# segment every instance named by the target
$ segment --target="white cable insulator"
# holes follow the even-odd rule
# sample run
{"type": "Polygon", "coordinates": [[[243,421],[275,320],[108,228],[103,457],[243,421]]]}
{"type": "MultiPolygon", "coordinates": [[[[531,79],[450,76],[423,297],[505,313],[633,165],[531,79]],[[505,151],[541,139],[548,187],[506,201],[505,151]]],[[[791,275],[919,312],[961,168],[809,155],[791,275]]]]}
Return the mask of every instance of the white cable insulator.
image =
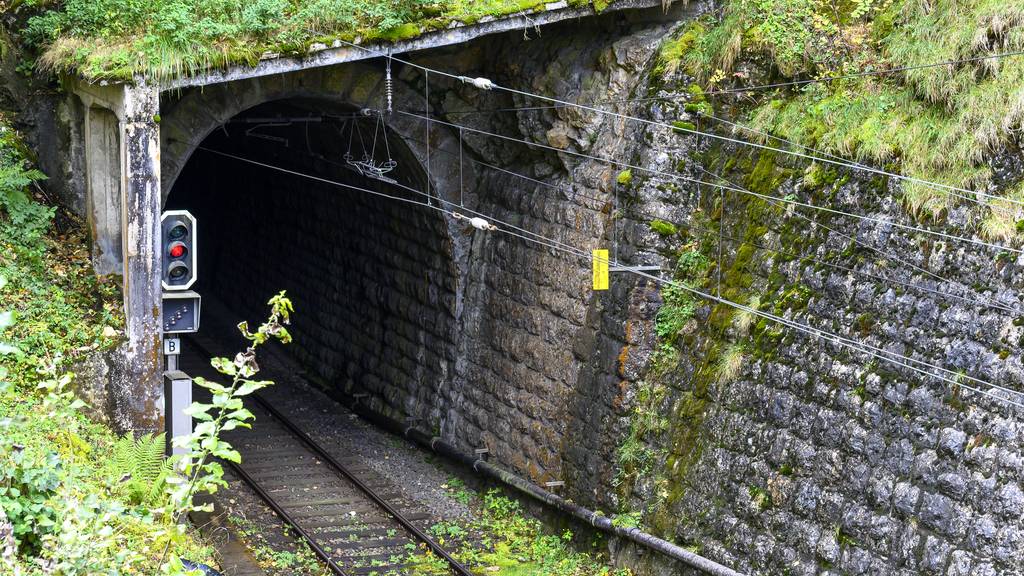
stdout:
{"type": "Polygon", "coordinates": [[[467,83],[471,84],[477,88],[484,90],[490,90],[494,88],[495,84],[491,80],[482,77],[472,78],[461,76],[460,79],[463,83],[467,83]]]}
{"type": "Polygon", "coordinates": [[[487,231],[493,231],[497,230],[497,226],[492,225],[486,220],[480,217],[474,217],[469,220],[471,225],[475,228],[480,230],[487,231]]]}
{"type": "Polygon", "coordinates": [[[392,113],[393,91],[393,82],[391,72],[390,60],[386,70],[385,82],[386,104],[387,113],[390,115],[392,113]]]}

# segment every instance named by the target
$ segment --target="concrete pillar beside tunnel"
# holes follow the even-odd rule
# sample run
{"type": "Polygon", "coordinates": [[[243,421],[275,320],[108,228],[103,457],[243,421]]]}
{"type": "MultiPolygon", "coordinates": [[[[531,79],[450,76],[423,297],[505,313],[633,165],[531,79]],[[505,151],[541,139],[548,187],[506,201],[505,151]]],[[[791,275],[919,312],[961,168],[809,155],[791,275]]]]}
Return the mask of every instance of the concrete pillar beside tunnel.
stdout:
{"type": "Polygon", "coordinates": [[[121,174],[122,154],[120,140],[121,122],[112,110],[96,105],[91,98],[85,98],[84,131],[86,163],[88,172],[86,180],[86,213],[91,249],[91,257],[95,272],[100,275],[122,274],[123,260],[121,232],[122,224],[121,195],[121,174]]]}
{"type": "Polygon", "coordinates": [[[94,268],[98,274],[122,274],[127,344],[122,374],[107,383],[113,406],[112,420],[118,428],[135,433],[158,432],[163,429],[163,395],[160,316],[162,307],[160,277],[160,221],[161,199],[160,184],[159,93],[156,88],[141,83],[103,86],[80,83],[74,88],[86,108],[84,137],[86,141],[87,201],[94,268]]]}

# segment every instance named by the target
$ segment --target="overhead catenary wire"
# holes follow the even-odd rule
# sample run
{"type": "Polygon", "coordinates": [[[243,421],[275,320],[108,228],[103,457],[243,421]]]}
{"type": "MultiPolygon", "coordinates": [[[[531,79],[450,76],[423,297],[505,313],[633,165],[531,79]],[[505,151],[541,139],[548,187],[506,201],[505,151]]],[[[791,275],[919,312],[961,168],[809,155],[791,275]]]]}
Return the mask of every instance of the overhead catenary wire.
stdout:
{"type": "MultiPolygon", "coordinates": [[[[787,139],[769,133],[746,125],[735,122],[701,111],[694,112],[698,119],[705,118],[731,127],[735,130],[741,130],[763,138],[769,139],[801,149],[813,154],[812,162],[825,159],[830,159],[842,163],[844,167],[856,170],[870,168],[870,165],[854,160],[849,160],[837,155],[787,139]]],[[[993,196],[996,200],[990,202],[984,202],[965,194],[948,192],[940,187],[936,188],[936,183],[929,181],[920,181],[919,185],[941,190],[957,198],[988,207],[992,210],[1005,214],[1015,214],[1020,211],[1000,204],[1001,201],[1008,200],[1015,205],[1019,202],[1003,197],[993,196]]],[[[460,115],[481,113],[530,111],[569,108],[571,104],[554,104],[556,105],[536,106],[510,107],[487,110],[470,110],[446,111],[446,115],[460,115]]],[[[615,101],[606,101],[603,103],[633,103],[654,100],[673,100],[679,96],[672,97],[662,97],[626,99],[615,101]]],[[[698,139],[707,132],[701,131],[698,123],[696,132],[698,139]]],[[[673,126],[677,131],[682,128],[673,126]]]]}
{"type": "Polygon", "coordinates": [[[892,74],[916,70],[958,65],[993,59],[999,59],[1024,55],[1024,50],[1015,50],[972,57],[914,65],[910,65],[882,70],[872,71],[862,71],[853,73],[791,81],[756,85],[747,87],[707,91],[706,94],[724,94],[755,91],[820,83],[871,76],[892,74]]]}
{"type": "MultiPolygon", "coordinates": [[[[945,291],[908,281],[874,275],[860,270],[812,258],[814,262],[848,272],[883,281],[896,283],[912,289],[1014,314],[1024,314],[1024,309],[1018,308],[982,295],[976,298],[945,291]]],[[[932,278],[939,282],[955,284],[967,292],[968,288],[953,280],[910,262],[901,259],[873,245],[809,218],[798,212],[794,212],[793,216],[798,217],[874,252],[887,259],[899,260],[916,271],[932,278]]],[[[604,204],[607,200],[578,192],[560,185],[534,178],[469,157],[470,162],[520,179],[562,192],[569,197],[580,197],[604,204]]],[[[309,147],[307,139],[307,150],[312,157],[332,165],[344,166],[318,153],[314,153],[309,147]]],[[[763,249],[800,258],[810,258],[808,254],[798,255],[757,244],[751,244],[763,249]]],[[[711,172],[698,165],[697,169],[706,174],[735,186],[740,186],[722,176],[711,172]]],[[[462,198],[464,185],[461,172],[462,152],[460,147],[460,207],[465,208],[462,198]]],[[[653,215],[630,211],[630,216],[634,218],[655,218],[653,215]]],[[[422,193],[417,190],[397,182],[396,185],[413,192],[422,193]]],[[[454,153],[438,148],[435,152],[453,156],[454,153]]],[[[422,141],[414,138],[406,139],[422,144],[422,141]]],[[[772,201],[777,206],[784,204],[772,201]]],[[[730,238],[736,242],[740,239],[730,238]]]]}
{"type": "MultiPolygon", "coordinates": [[[[705,95],[730,94],[820,83],[824,83],[853,78],[888,75],[902,72],[955,65],[1024,55],[1024,50],[1017,50],[966,58],[892,68],[859,72],[841,75],[831,76],[749,86],[705,91],[705,95]]],[[[679,99],[679,95],[666,95],[635,98],[596,100],[586,103],[590,105],[613,104],[655,101],[674,101],[679,99]]],[[[559,108],[569,106],[566,104],[557,104],[553,105],[512,107],[485,110],[479,112],[526,111],[559,108]]],[[[464,111],[458,113],[475,113],[475,111],[464,111]]]]}
{"type": "MultiPolygon", "coordinates": [[[[821,264],[873,278],[900,284],[909,288],[986,307],[992,308],[1015,314],[1023,314],[1024,310],[983,295],[977,298],[952,293],[925,286],[912,282],[880,277],[833,263],[813,260],[821,264]]],[[[924,275],[928,276],[939,282],[955,284],[966,291],[970,290],[960,283],[911,262],[899,258],[874,245],[840,231],[795,211],[793,215],[874,252],[885,258],[899,260],[905,265],[924,275]]],[[[572,197],[581,197],[603,204],[606,200],[585,194],[513,171],[496,166],[470,157],[469,161],[493,170],[549,188],[558,190],[572,197]]],[[[696,164],[698,171],[734,186],[740,186],[718,174],[713,173],[696,164]]],[[[312,156],[330,164],[343,166],[319,154],[314,154],[310,148],[307,135],[307,149],[312,156]]],[[[422,193],[417,190],[398,183],[397,185],[413,192],[422,193]]],[[[764,249],[784,253],[778,250],[758,245],[764,249]]],[[[452,155],[452,153],[439,148],[438,152],[452,155]]],[[[460,169],[460,199],[462,194],[461,173],[460,169]]],[[[785,205],[776,201],[768,201],[774,205],[785,205]]],[[[633,212],[631,216],[636,217],[645,215],[633,212]]],[[[424,143],[418,139],[409,138],[413,142],[424,143]]],[[[806,254],[799,258],[808,258],[806,254]]]]}
{"type": "MultiPolygon", "coordinates": [[[[982,204],[989,205],[970,196],[983,197],[1002,202],[1024,206],[1024,201],[994,195],[905,175],[890,172],[869,166],[843,161],[820,157],[712,133],[703,132],[708,138],[780,153],[868,172],[943,190],[952,195],[968,194],[962,198],[982,204]]],[[[486,90],[499,90],[526,97],[537,99],[630,121],[661,127],[687,133],[697,134],[696,130],[658,121],[638,117],[546,96],[499,85],[489,81],[486,90]]],[[[395,60],[421,70],[426,74],[433,73],[463,82],[467,81],[465,77],[396,58],[395,60]]],[[[348,45],[378,56],[386,56],[378,51],[351,42],[340,41],[348,45]]]]}
{"type": "MultiPolygon", "coordinates": [[[[682,289],[692,294],[766,319],[818,338],[823,338],[839,345],[911,370],[922,375],[934,378],[992,398],[1000,402],[1024,409],[1024,403],[1011,400],[987,391],[964,384],[961,380],[968,380],[1011,395],[1024,398],[1024,392],[1015,390],[994,384],[923,361],[837,335],[833,333],[762,311],[692,287],[684,283],[665,279],[608,259],[608,265],[619,267],[627,272],[641,276],[662,284],[682,289]],[[913,363],[950,374],[952,378],[940,375],[907,363],[913,363]]],[[[583,259],[589,259],[594,256],[577,249],[558,248],[583,259]]],[[[536,240],[502,228],[503,233],[513,235],[529,241],[536,240]]]]}
{"type": "Polygon", "coordinates": [[[1020,315],[1024,314],[1024,310],[1003,306],[997,303],[983,302],[970,298],[914,283],[876,274],[828,261],[820,260],[809,254],[799,254],[787,251],[780,248],[774,248],[749,239],[738,238],[724,233],[723,238],[735,244],[744,244],[789,258],[832,268],[849,273],[854,274],[882,282],[897,284],[907,288],[932,294],[937,296],[959,300],[980,306],[996,309],[1013,314],[1020,315]]]}
{"type": "Polygon", "coordinates": [[[596,156],[517,138],[428,117],[418,113],[399,110],[396,113],[430,121],[456,129],[461,127],[465,130],[493,137],[583,158],[657,175],[672,179],[710,186],[760,198],[766,200],[772,200],[810,209],[853,218],[902,229],[931,235],[949,240],[953,240],[1013,253],[1024,254],[1024,250],[920,227],[900,223],[889,220],[854,213],[791,199],[767,195],[736,187],[719,184],[631,164],[611,158],[596,156]]]}
{"type": "MultiPolygon", "coordinates": [[[[849,239],[886,257],[893,258],[893,256],[884,252],[874,246],[835,230],[826,225],[809,218],[797,212],[797,216],[806,219],[810,222],[849,239]]],[[[974,299],[947,293],[938,292],[957,299],[972,301],[981,305],[985,305],[1011,312],[1018,313],[1021,311],[1006,306],[985,296],[980,297],[986,304],[974,299]]],[[[479,164],[539,184],[551,187],[557,186],[479,161],[473,160],[479,164]]],[[[905,263],[921,272],[944,282],[952,282],[951,280],[914,264],[910,262],[905,263]]],[[[787,203],[787,199],[760,195],[749,190],[741,189],[746,193],[763,198],[776,205],[787,203]]],[[[714,174],[698,166],[696,167],[704,173],[729,183],[733,187],[728,189],[739,189],[738,185],[727,180],[720,175],[714,174]]],[[[598,201],[603,201],[593,197],[587,197],[593,200],[598,201]]],[[[420,192],[411,188],[410,191],[420,192]]],[[[930,291],[922,287],[922,290],[930,291]]]]}
{"type": "MultiPolygon", "coordinates": [[[[274,170],[327,184],[333,185],[368,194],[419,206],[428,207],[452,215],[453,211],[433,206],[429,206],[418,200],[391,195],[381,192],[332,180],[261,162],[204,146],[199,146],[198,150],[258,166],[274,170]]],[[[421,194],[421,191],[416,191],[421,194]]]]}
{"type": "MultiPolygon", "coordinates": [[[[992,389],[1024,398],[1024,393],[946,369],[927,362],[872,346],[772,314],[764,312],[694,288],[684,283],[665,279],[608,259],[609,265],[619,267],[627,272],[647,278],[661,284],[682,289],[696,296],[755,315],[817,338],[823,338],[836,344],[910,370],[922,375],[935,378],[939,380],[989,397],[999,402],[1024,409],[1024,402],[1018,402],[963,383],[963,379],[975,381],[992,389]],[[950,374],[957,379],[942,376],[907,363],[914,363],[939,370],[950,374]]],[[[583,259],[589,259],[593,256],[576,249],[557,248],[583,259]]],[[[502,228],[503,233],[519,237],[528,241],[537,242],[537,240],[502,228]]]]}
{"type": "MultiPolygon", "coordinates": [[[[930,277],[940,282],[956,284],[966,291],[970,289],[961,283],[953,280],[923,267],[904,258],[898,257],[874,245],[854,236],[845,233],[798,212],[794,211],[793,215],[808,222],[813,226],[817,226],[874,252],[883,257],[896,260],[920,273],[930,277]]],[[[1008,311],[1020,312],[1020,310],[981,294],[979,299],[967,298],[980,305],[984,305],[1002,309],[1008,311]]],[[[700,165],[696,165],[697,169],[703,173],[735,187],[742,187],[719,174],[714,174],[700,165]]],[[[781,202],[769,200],[774,206],[785,206],[781,202]]],[[[947,294],[952,297],[963,298],[952,294],[947,294]]]]}
{"type": "MultiPolygon", "coordinates": [[[[823,338],[841,346],[908,369],[924,376],[931,377],[980,394],[1009,405],[1024,409],[1024,403],[1014,401],[991,392],[965,384],[962,380],[968,380],[1011,395],[1024,396],[1024,393],[994,384],[926,362],[834,334],[824,330],[746,306],[692,287],[684,283],[664,279],[634,268],[622,267],[626,272],[644,277],[659,283],[679,288],[705,299],[755,315],[817,338],[823,338]],[[941,373],[949,373],[953,378],[943,376],[912,364],[934,369],[941,373]]],[[[266,168],[328,184],[432,209],[456,218],[466,218],[440,206],[430,205],[309,174],[265,163],[201,146],[201,150],[266,168]]],[[[495,231],[510,235],[585,259],[592,259],[592,255],[578,248],[517,227],[511,224],[480,213],[466,210],[490,221],[503,225],[495,231]]],[[[609,265],[623,266],[609,259],[609,265]]],[[[453,204],[439,197],[440,203],[453,204]]],[[[425,193],[414,189],[419,194],[425,193]]]]}

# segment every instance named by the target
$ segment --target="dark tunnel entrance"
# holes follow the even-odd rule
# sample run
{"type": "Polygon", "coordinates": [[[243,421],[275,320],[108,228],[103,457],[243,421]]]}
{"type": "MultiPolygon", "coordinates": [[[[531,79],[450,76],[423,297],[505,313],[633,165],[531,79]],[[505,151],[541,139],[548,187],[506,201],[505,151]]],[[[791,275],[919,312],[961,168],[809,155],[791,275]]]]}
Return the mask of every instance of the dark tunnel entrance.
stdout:
{"type": "Polygon", "coordinates": [[[364,117],[359,111],[318,101],[287,100],[264,104],[244,112],[208,136],[190,158],[168,196],[165,209],[188,209],[198,218],[198,280],[193,288],[204,296],[206,314],[223,312],[231,323],[263,319],[269,296],[286,289],[296,307],[289,353],[326,384],[349,393],[368,393],[380,409],[397,417],[423,417],[436,421],[443,404],[439,394],[453,367],[457,276],[448,229],[443,214],[422,205],[426,198],[408,189],[425,190],[426,175],[410,149],[393,132],[383,141],[376,116],[364,117]],[[360,174],[346,160],[347,153],[357,161],[371,148],[377,166],[388,159],[388,147],[396,168],[386,175],[409,189],[360,174]],[[406,199],[394,200],[246,162],[241,158],[406,199]],[[377,147],[370,144],[376,129],[377,147]]]}

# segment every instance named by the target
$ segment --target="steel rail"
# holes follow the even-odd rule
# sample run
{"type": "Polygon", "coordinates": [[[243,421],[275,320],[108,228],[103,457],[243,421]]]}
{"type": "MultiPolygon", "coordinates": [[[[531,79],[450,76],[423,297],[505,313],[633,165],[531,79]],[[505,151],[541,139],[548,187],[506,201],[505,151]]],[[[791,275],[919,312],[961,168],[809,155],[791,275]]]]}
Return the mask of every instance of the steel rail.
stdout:
{"type": "Polygon", "coordinates": [[[228,463],[234,472],[261,497],[270,508],[305,541],[319,558],[338,576],[349,576],[317,542],[299,525],[295,519],[280,506],[268,492],[238,464],[228,461],[228,463]]]}
{"type": "Polygon", "coordinates": [[[405,516],[367,485],[324,449],[306,432],[300,429],[283,414],[258,394],[254,393],[251,397],[264,409],[301,440],[315,453],[330,465],[388,513],[409,532],[426,545],[436,554],[444,559],[453,571],[460,576],[475,576],[465,566],[453,557],[438,543],[432,538],[414,525],[405,516]]]}

